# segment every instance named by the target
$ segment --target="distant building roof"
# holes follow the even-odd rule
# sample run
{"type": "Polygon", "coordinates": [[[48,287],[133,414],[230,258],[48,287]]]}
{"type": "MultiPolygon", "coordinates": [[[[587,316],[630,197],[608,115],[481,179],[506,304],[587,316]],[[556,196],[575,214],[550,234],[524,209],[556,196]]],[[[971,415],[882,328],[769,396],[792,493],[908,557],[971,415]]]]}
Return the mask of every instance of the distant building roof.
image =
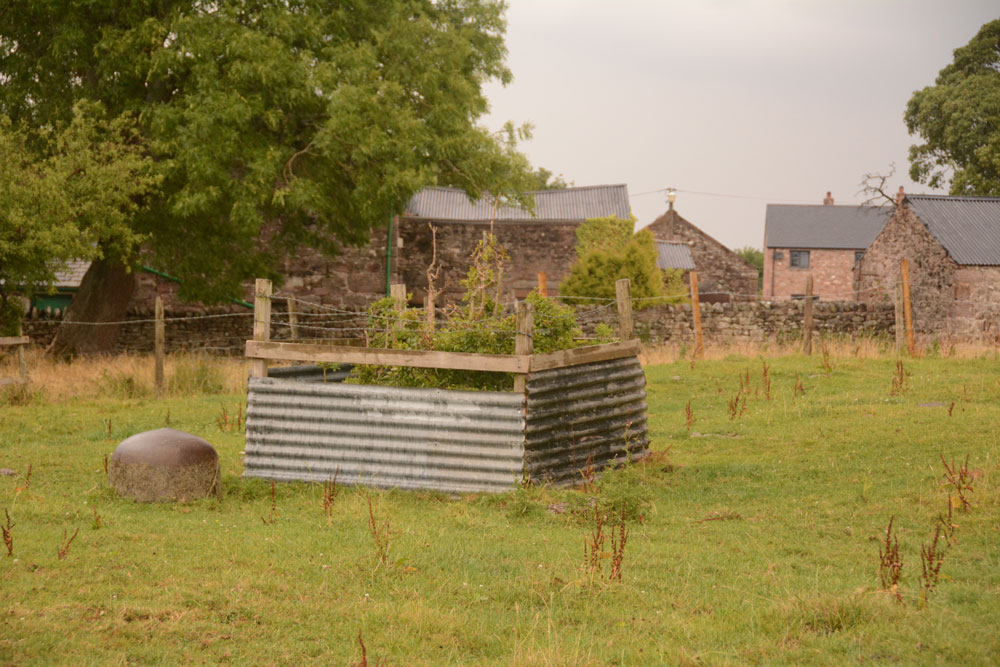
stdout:
{"type": "Polygon", "coordinates": [[[55,277],[54,286],[66,288],[78,288],[83,278],[90,266],[91,262],[83,260],[73,260],[68,262],[63,266],[55,271],[55,277]]]}
{"type": "Polygon", "coordinates": [[[815,249],[866,249],[882,229],[892,210],[886,207],[837,206],[833,205],[792,205],[768,204],[766,212],[765,233],[766,247],[815,249]]]}
{"type": "Polygon", "coordinates": [[[963,265],[1000,265],[1000,198],[943,196],[935,195],[906,195],[905,201],[956,263],[963,265]]]}
{"type": "Polygon", "coordinates": [[[627,220],[631,214],[626,184],[568,188],[532,192],[535,208],[534,215],[525,208],[499,205],[494,213],[493,202],[485,197],[473,203],[462,189],[438,187],[427,188],[414,195],[407,207],[407,216],[437,220],[472,221],[582,221],[589,218],[607,217],[613,215],[627,220]]]}
{"type": "Polygon", "coordinates": [[[656,239],[658,253],[657,266],[660,270],[673,269],[692,270],[696,268],[692,257],[690,248],[686,243],[673,241],[662,240],[656,239]]]}

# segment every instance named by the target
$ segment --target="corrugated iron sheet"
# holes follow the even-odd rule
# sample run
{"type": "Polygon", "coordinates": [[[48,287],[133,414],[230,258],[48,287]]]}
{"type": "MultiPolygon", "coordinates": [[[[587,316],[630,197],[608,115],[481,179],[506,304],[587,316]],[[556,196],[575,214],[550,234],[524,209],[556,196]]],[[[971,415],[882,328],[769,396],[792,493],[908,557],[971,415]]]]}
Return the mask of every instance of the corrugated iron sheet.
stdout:
{"type": "Polygon", "coordinates": [[[295,380],[305,382],[343,382],[349,375],[353,368],[353,364],[341,363],[336,369],[323,367],[316,365],[309,365],[278,367],[269,367],[268,372],[269,377],[287,380],[295,380]]]}
{"type": "Polygon", "coordinates": [[[582,221],[589,218],[615,216],[625,219],[629,218],[631,212],[626,184],[546,190],[532,192],[535,208],[534,213],[522,208],[513,206],[500,206],[494,211],[493,201],[487,198],[473,202],[462,189],[438,187],[427,188],[414,195],[407,207],[407,216],[442,221],[531,221],[582,221]]]}
{"type": "Polygon", "coordinates": [[[640,363],[635,356],[531,373],[527,385],[527,423],[525,437],[525,472],[533,481],[569,484],[580,482],[580,470],[586,468],[588,459],[595,470],[631,458],[641,458],[648,453],[649,440],[647,429],[645,379],[640,363]]]}
{"type": "Polygon", "coordinates": [[[1000,265],[1000,198],[921,195],[907,195],[907,201],[919,219],[924,222],[930,232],[947,251],[950,256],[960,265],[1000,265]]]}
{"type": "Polygon", "coordinates": [[[661,240],[657,240],[657,249],[658,253],[657,266],[660,270],[673,269],[692,270],[696,268],[692,257],[690,248],[686,243],[661,240]]]}
{"type": "Polygon", "coordinates": [[[326,481],[338,472],[338,482],[371,486],[463,492],[508,490],[521,481],[523,472],[524,395],[507,392],[485,392],[414,389],[334,383],[321,383],[269,378],[250,379],[248,395],[244,476],[281,480],[326,481]]]}

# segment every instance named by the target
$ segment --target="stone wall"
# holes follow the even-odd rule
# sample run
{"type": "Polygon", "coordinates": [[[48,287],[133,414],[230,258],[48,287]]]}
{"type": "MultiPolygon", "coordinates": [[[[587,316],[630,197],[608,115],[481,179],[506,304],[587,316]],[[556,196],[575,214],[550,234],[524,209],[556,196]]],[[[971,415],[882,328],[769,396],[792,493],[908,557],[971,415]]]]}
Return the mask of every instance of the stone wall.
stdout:
{"type": "Polygon", "coordinates": [[[959,266],[948,254],[909,207],[904,206],[897,209],[859,263],[857,280],[861,293],[870,304],[893,303],[902,259],[907,258],[909,265],[911,303],[915,332],[919,334],[940,335],[975,341],[997,341],[1000,334],[1000,267],[980,266],[959,266]]]}
{"type": "MultiPolygon", "coordinates": [[[[798,338],[802,335],[804,301],[758,302],[701,303],[702,328],[704,340],[718,343],[737,342],[757,343],[798,338]]],[[[814,331],[821,334],[845,334],[868,335],[894,332],[894,309],[892,305],[869,306],[858,302],[816,302],[814,306],[814,331]]],[[[642,339],[652,342],[694,342],[692,305],[686,304],[652,307],[634,312],[635,329],[642,339]]]]}
{"type": "Polygon", "coordinates": [[[784,299],[805,295],[807,276],[812,273],[814,286],[813,293],[821,299],[829,301],[857,300],[854,268],[856,251],[852,249],[809,249],[809,268],[790,267],[790,251],[799,248],[775,248],[767,247],[765,251],[765,263],[763,279],[763,293],[766,298],[784,299]]]}
{"type": "MultiPolygon", "coordinates": [[[[437,258],[443,270],[435,282],[437,290],[444,289],[442,303],[456,301],[464,291],[460,285],[470,267],[470,259],[477,245],[490,228],[489,223],[463,223],[404,220],[399,228],[401,241],[394,273],[398,281],[405,283],[415,305],[423,305],[428,281],[426,271],[431,262],[433,251],[431,223],[437,228],[437,258]]],[[[505,297],[513,293],[518,299],[525,296],[538,285],[538,272],[545,272],[548,294],[557,296],[559,282],[565,278],[576,259],[576,222],[504,222],[493,225],[493,232],[510,257],[505,269],[502,292],[505,297]]]]}
{"type": "Polygon", "coordinates": [[[650,230],[656,239],[680,241],[689,245],[698,276],[699,293],[705,301],[726,301],[732,298],[755,298],[758,292],[758,274],[756,269],[719,242],[679,215],[673,210],[669,210],[644,229],[650,230]]]}

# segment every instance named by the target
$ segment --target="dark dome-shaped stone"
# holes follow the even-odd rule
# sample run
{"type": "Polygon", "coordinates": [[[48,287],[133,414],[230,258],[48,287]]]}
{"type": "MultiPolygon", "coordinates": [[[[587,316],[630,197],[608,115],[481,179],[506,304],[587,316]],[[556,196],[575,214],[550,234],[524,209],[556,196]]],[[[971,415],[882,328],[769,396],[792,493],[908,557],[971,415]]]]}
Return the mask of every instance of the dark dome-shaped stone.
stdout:
{"type": "Polygon", "coordinates": [[[219,464],[217,452],[206,440],[188,433],[168,428],[162,428],[131,436],[119,444],[109,460],[108,477],[110,485],[122,496],[142,501],[184,500],[204,497],[219,493],[219,464]]]}

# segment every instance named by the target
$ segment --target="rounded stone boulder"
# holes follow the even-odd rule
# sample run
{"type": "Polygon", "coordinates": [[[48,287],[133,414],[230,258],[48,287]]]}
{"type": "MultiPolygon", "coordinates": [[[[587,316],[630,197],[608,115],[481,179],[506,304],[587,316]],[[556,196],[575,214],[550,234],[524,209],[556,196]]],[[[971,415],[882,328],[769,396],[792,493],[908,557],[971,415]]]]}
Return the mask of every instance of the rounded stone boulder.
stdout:
{"type": "Polygon", "coordinates": [[[190,500],[219,494],[219,459],[216,451],[207,441],[189,433],[168,428],[163,428],[133,435],[120,443],[109,458],[108,479],[111,486],[122,496],[140,501],[190,500]]]}

